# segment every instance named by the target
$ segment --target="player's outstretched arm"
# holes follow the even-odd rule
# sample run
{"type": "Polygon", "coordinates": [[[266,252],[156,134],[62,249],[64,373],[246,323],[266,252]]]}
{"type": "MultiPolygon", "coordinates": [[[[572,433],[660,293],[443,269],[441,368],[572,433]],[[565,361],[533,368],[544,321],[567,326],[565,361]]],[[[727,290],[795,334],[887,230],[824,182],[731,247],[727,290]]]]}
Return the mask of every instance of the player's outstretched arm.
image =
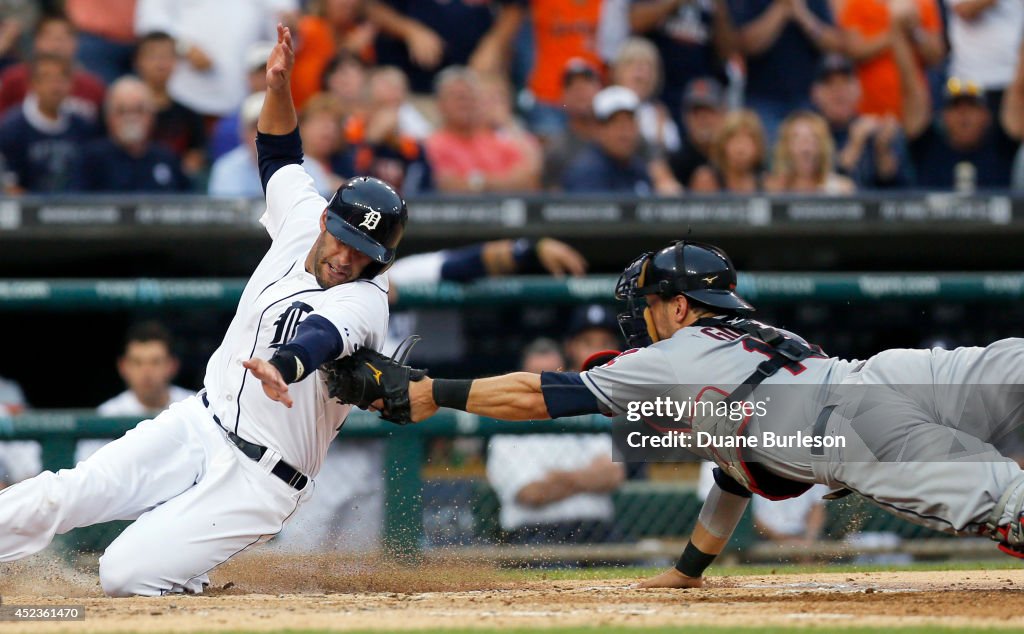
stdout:
{"type": "Polygon", "coordinates": [[[267,88],[265,100],[257,124],[257,130],[265,134],[282,135],[291,133],[297,126],[297,118],[290,87],[292,70],[295,62],[294,46],[290,29],[278,23],[277,29],[278,41],[268,59],[266,72],[267,88]]]}
{"type": "Polygon", "coordinates": [[[426,379],[410,384],[409,390],[412,419],[417,422],[431,416],[442,406],[488,417],[514,421],[545,420],[558,417],[601,412],[597,400],[584,385],[578,373],[546,372],[539,375],[523,371],[499,376],[472,380],[426,379]]]}
{"type": "Polygon", "coordinates": [[[724,549],[749,502],[750,494],[731,478],[716,468],[715,483],[703,505],[696,525],[687,546],[674,567],[639,583],[640,588],[701,588],[703,572],[724,549]]]}
{"type": "Polygon", "coordinates": [[[254,377],[260,380],[265,394],[271,399],[291,408],[293,404],[287,385],[278,369],[266,360],[255,357],[243,362],[243,366],[251,372],[254,377]]]}

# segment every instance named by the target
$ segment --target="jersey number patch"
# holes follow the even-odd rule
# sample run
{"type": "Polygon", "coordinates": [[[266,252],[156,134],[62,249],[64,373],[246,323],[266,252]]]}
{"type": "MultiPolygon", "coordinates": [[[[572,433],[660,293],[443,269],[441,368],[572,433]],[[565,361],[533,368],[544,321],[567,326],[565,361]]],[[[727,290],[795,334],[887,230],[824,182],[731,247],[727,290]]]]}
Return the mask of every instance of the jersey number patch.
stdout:
{"type": "Polygon", "coordinates": [[[273,341],[269,346],[271,348],[277,348],[289,342],[295,335],[299,325],[306,315],[313,312],[313,308],[303,302],[295,301],[281,315],[273,324],[276,328],[273,341]]]}

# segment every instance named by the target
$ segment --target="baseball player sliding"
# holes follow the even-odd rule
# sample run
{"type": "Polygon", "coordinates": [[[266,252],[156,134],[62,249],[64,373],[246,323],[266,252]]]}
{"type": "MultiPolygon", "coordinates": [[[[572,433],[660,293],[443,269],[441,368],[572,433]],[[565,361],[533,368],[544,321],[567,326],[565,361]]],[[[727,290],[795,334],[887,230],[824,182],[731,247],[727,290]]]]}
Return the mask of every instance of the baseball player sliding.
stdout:
{"type": "Polygon", "coordinates": [[[647,587],[698,587],[704,571],[726,545],[753,492],[773,500],[799,496],[817,482],[831,488],[830,499],[852,492],[907,520],[950,533],[989,535],[1008,555],[1024,556],[1021,510],[1024,505],[1024,476],[1016,463],[1000,454],[989,442],[1018,424],[1024,405],[1024,339],[1003,339],[983,348],[884,351],[865,361],[831,358],[796,335],[748,318],[754,308],[735,293],[736,273],[726,254],[715,246],[678,241],[660,251],[642,254],[619,278],[616,295],[628,304],[619,321],[631,349],[601,366],[582,372],[517,373],[475,380],[437,380],[367,349],[340,361],[348,380],[339,396],[342,400],[382,411],[386,419],[400,423],[424,420],[442,406],[506,420],[537,420],[600,412],[629,415],[660,399],[691,404],[689,418],[644,416],[649,439],[683,431],[691,438],[701,433],[716,442],[691,450],[716,463],[715,480],[687,546],[675,567],[641,583],[647,587]],[[812,439],[771,445],[749,442],[768,437],[812,439]]]}
{"type": "Polygon", "coordinates": [[[136,519],[110,546],[100,560],[100,584],[109,596],[156,595],[171,592],[202,592],[209,571],[237,553],[278,533],[311,491],[310,482],[350,408],[327,397],[321,365],[363,349],[381,349],[389,316],[385,272],[393,261],[407,218],[406,204],[392,188],[377,179],[356,178],[341,186],[329,203],[319,195],[301,165],[302,151],[289,84],[295,55],[289,29],[278,26],[278,41],[267,63],[268,92],[258,123],[257,149],[268,209],[261,220],[274,242],[245,287],[235,315],[222,342],[208,363],[204,391],[177,404],[107,445],[73,469],[44,473],[0,492],[0,561],[16,560],[43,549],[58,532],[115,519],[136,519]]]}

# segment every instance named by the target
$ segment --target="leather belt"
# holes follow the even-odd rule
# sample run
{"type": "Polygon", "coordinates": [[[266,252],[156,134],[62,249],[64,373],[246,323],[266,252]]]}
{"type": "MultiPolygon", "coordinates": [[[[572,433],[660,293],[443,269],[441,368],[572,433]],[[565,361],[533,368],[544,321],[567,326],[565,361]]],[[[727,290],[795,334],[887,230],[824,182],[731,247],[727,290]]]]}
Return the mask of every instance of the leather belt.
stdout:
{"type": "MultiPolygon", "coordinates": [[[[221,422],[218,416],[211,411],[210,412],[214,420],[226,433],[228,438],[242,453],[255,462],[259,462],[268,451],[267,447],[247,441],[225,427],[221,422]]],[[[283,460],[279,460],[272,469],[271,473],[293,488],[301,491],[308,483],[308,477],[283,460]]],[[[203,403],[209,410],[210,406],[205,389],[200,395],[203,403]]]]}

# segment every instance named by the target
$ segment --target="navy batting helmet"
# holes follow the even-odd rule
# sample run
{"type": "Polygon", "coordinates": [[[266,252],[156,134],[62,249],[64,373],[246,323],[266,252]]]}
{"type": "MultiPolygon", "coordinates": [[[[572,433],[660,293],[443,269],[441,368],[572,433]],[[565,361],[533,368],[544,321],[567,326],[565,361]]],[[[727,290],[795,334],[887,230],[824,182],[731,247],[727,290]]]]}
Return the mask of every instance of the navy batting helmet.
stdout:
{"type": "Polygon", "coordinates": [[[327,211],[326,228],[338,240],[370,257],[371,261],[363,271],[360,277],[370,279],[387,270],[394,262],[398,245],[403,235],[408,216],[406,203],[390,185],[378,179],[370,177],[355,177],[339,188],[328,204],[327,211]]]}
{"type": "Polygon", "coordinates": [[[627,311],[619,315],[618,322],[630,347],[642,347],[651,343],[652,338],[645,315],[646,305],[642,300],[645,295],[654,294],[666,299],[681,295],[700,303],[718,309],[724,313],[741,314],[753,312],[755,308],[735,293],[737,278],[734,266],[724,251],[712,245],[687,241],[678,241],[656,252],[647,252],[635,259],[620,276],[616,288],[616,299],[627,300],[627,311]]]}

